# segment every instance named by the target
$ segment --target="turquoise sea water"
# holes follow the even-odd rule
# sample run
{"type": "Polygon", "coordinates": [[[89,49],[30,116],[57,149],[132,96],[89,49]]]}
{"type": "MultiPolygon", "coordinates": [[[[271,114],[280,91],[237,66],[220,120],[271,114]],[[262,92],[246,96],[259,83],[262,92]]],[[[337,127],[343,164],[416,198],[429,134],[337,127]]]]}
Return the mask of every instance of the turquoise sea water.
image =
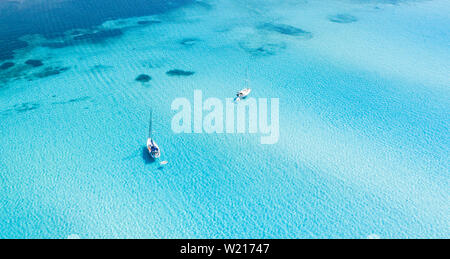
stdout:
{"type": "Polygon", "coordinates": [[[445,0],[423,1],[294,1],[256,0],[234,1],[153,1],[98,1],[90,9],[86,1],[79,1],[76,9],[67,2],[38,0],[0,4],[0,58],[0,238],[288,238],[450,238],[449,118],[450,102],[450,4],[445,0]],[[248,69],[255,98],[280,98],[280,141],[274,146],[261,145],[259,135],[201,134],[173,134],[171,103],[177,97],[193,98],[194,89],[202,90],[205,97],[230,98],[244,83],[248,69]],[[154,112],[154,134],[169,164],[163,169],[149,159],[145,148],[150,107],[154,112]],[[166,72],[175,69],[196,72],[190,76],[169,76],[166,72]],[[35,16],[37,26],[26,25],[18,15],[35,16]],[[142,73],[152,77],[147,83],[134,81],[142,73]],[[82,18],[65,10],[81,10],[82,18]]]}

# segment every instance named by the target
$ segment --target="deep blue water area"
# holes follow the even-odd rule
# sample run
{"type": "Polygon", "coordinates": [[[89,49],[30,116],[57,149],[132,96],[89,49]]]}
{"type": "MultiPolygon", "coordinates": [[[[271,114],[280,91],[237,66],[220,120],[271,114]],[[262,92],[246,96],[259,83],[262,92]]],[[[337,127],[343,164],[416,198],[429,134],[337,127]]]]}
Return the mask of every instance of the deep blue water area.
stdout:
{"type": "MultiPolygon", "coordinates": [[[[150,0],[77,0],[55,1],[40,0],[36,1],[0,1],[0,61],[14,58],[14,50],[26,47],[28,43],[18,39],[24,35],[33,34],[40,34],[48,38],[59,37],[66,31],[75,29],[88,28],[100,25],[106,21],[115,19],[150,15],[162,13],[192,2],[192,0],[154,1],[150,0]]],[[[109,31],[105,32],[79,36],[77,40],[87,39],[95,41],[105,37],[117,34],[117,31],[109,31]]]]}

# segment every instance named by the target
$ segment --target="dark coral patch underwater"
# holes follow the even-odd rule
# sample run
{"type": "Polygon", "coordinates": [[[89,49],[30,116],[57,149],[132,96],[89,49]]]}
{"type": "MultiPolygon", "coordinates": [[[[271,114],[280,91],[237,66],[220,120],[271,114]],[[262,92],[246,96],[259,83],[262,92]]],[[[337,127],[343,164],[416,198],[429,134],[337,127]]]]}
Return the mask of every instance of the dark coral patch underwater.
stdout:
{"type": "Polygon", "coordinates": [[[73,40],[78,41],[87,41],[93,43],[102,43],[109,39],[113,38],[117,38],[123,35],[123,31],[120,29],[112,29],[108,30],[103,30],[96,32],[92,33],[88,33],[77,36],[74,37],[73,40]]]}
{"type": "Polygon", "coordinates": [[[43,62],[41,60],[37,60],[32,59],[28,60],[24,63],[26,64],[33,67],[38,67],[43,66],[43,62]]]}
{"type": "Polygon", "coordinates": [[[0,66],[0,70],[6,70],[14,66],[15,64],[12,62],[6,62],[4,63],[0,66]]]}
{"type": "Polygon", "coordinates": [[[69,38],[62,39],[57,41],[51,41],[43,43],[42,46],[53,49],[60,49],[86,43],[97,44],[101,44],[106,42],[107,40],[121,37],[124,34],[122,29],[108,29],[106,30],[102,30],[94,32],[89,32],[83,33],[79,32],[75,34],[72,32],[73,37],[69,38]]]}
{"type": "Polygon", "coordinates": [[[14,62],[7,62],[1,65],[0,68],[0,73],[1,71],[0,80],[0,89],[5,88],[7,88],[9,83],[17,80],[26,79],[30,79],[27,76],[29,68],[27,66],[15,64],[14,62]]]}
{"type": "Polygon", "coordinates": [[[85,43],[98,44],[105,43],[107,40],[120,37],[123,35],[123,31],[120,29],[111,29],[109,30],[102,30],[95,32],[81,34],[77,34],[71,39],[67,39],[60,41],[47,42],[42,44],[43,47],[54,49],[60,49],[85,43]]]}
{"type": "Polygon", "coordinates": [[[0,37],[0,61],[4,60],[13,59],[14,57],[14,52],[15,50],[24,48],[29,46],[30,45],[26,42],[21,40],[7,39],[1,39],[0,37]]]}
{"type": "Polygon", "coordinates": [[[171,70],[165,73],[169,76],[191,76],[195,74],[195,72],[191,71],[186,71],[178,69],[173,69],[175,70],[171,70]]]}
{"type": "Polygon", "coordinates": [[[146,83],[152,80],[152,79],[149,75],[143,74],[139,75],[138,77],[136,77],[135,81],[137,81],[142,83],[146,83]]]}
{"type": "Polygon", "coordinates": [[[39,78],[44,78],[53,76],[58,75],[69,70],[71,68],[67,67],[55,67],[57,68],[51,67],[47,67],[42,71],[34,75],[39,78]]]}
{"type": "Polygon", "coordinates": [[[180,42],[181,45],[186,46],[192,46],[196,44],[196,43],[200,41],[199,39],[195,38],[184,38],[186,39],[182,39],[180,42]]]}
{"type": "Polygon", "coordinates": [[[276,32],[280,34],[298,37],[301,37],[305,39],[309,39],[312,38],[312,33],[296,27],[290,25],[282,24],[265,23],[259,26],[258,25],[258,29],[265,30],[273,32],[276,32]]]}
{"type": "Polygon", "coordinates": [[[259,45],[257,45],[251,42],[241,42],[239,45],[241,48],[250,54],[254,56],[272,56],[278,54],[278,52],[282,51],[282,50],[286,49],[286,44],[282,43],[262,43],[259,45]]]}
{"type": "Polygon", "coordinates": [[[357,22],[358,20],[356,17],[348,14],[338,14],[336,15],[330,16],[328,17],[329,21],[336,23],[340,23],[343,24],[357,22]]]}

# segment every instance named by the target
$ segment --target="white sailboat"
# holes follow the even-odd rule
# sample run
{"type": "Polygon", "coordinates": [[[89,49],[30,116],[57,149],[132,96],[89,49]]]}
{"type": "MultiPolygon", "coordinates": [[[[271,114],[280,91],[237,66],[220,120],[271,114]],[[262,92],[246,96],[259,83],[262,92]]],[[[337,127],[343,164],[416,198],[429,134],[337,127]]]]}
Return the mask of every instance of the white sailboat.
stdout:
{"type": "Polygon", "coordinates": [[[237,95],[236,99],[234,100],[237,102],[244,98],[246,98],[251,92],[251,88],[247,88],[245,89],[244,89],[238,92],[237,95]]]}
{"type": "Polygon", "coordinates": [[[152,138],[149,138],[147,141],[147,147],[149,152],[153,159],[154,158],[159,158],[161,155],[160,149],[158,145],[154,141],[152,138]]]}

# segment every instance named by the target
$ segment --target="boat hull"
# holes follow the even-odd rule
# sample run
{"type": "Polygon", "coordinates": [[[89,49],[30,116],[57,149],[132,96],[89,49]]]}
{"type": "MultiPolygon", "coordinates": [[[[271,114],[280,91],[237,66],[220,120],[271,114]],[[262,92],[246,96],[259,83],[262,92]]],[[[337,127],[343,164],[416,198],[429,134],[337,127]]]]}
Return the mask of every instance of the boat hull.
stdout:
{"type": "Polygon", "coordinates": [[[152,158],[159,158],[161,155],[161,153],[158,145],[150,138],[149,138],[147,142],[147,148],[149,153],[152,158]]]}
{"type": "Polygon", "coordinates": [[[251,90],[249,87],[248,89],[244,89],[242,90],[238,93],[238,97],[243,98],[247,97],[251,92],[251,90]]]}

